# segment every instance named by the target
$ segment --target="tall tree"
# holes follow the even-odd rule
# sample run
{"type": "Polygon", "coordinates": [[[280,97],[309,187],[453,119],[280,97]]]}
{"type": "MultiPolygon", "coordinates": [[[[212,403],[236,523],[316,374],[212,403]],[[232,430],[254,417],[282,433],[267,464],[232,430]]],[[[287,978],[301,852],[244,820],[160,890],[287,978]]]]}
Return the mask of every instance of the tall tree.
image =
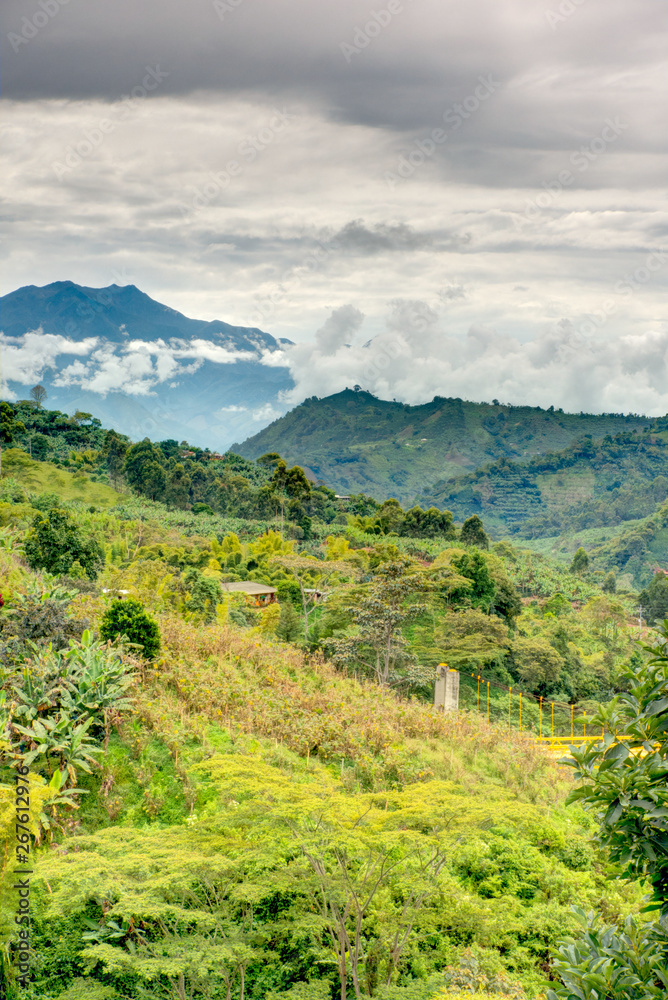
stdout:
{"type": "Polygon", "coordinates": [[[86,538],[67,512],[54,506],[47,511],[36,515],[26,538],[24,548],[27,560],[32,567],[44,569],[53,574],[68,574],[76,561],[82,567],[89,579],[95,579],[104,562],[104,553],[95,538],[86,538]]]}
{"type": "Polygon", "coordinates": [[[478,515],[473,515],[464,521],[460,534],[460,539],[462,543],[468,546],[475,546],[482,549],[489,549],[489,539],[484,529],[483,523],[481,519],[478,515]]]}
{"type": "Polygon", "coordinates": [[[589,567],[589,557],[585,549],[581,545],[575,552],[570,568],[570,572],[580,576],[587,572],[589,567]]]}
{"type": "Polygon", "coordinates": [[[40,384],[33,387],[30,391],[30,398],[35,401],[40,408],[42,407],[44,401],[47,397],[48,394],[46,389],[40,384]]]}
{"type": "Polygon", "coordinates": [[[423,572],[408,558],[400,558],[380,564],[367,591],[356,595],[355,599],[347,606],[356,628],[349,635],[328,641],[335,659],[342,663],[360,664],[383,685],[396,685],[406,681],[412,659],[402,629],[426,610],[426,606],[415,598],[427,587],[423,572]]]}

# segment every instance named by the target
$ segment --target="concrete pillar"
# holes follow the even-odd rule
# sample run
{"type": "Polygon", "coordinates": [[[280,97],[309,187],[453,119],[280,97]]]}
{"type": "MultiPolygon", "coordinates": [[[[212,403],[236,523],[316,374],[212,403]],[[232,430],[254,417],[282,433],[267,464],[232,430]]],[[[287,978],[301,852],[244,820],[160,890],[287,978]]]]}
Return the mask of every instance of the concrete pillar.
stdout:
{"type": "Polygon", "coordinates": [[[434,703],[435,708],[447,712],[457,712],[459,703],[459,674],[457,670],[448,668],[447,664],[440,664],[437,669],[437,677],[435,686],[434,703]]]}

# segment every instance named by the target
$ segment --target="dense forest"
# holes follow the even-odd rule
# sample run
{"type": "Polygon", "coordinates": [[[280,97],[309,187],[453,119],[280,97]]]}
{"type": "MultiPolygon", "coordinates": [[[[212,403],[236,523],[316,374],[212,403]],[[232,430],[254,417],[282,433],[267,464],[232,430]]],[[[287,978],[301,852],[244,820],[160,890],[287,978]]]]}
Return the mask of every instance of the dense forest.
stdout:
{"type": "MultiPolygon", "coordinates": [[[[540,736],[591,734],[594,725],[614,731],[620,702],[646,670],[653,628],[668,612],[668,576],[657,571],[639,595],[579,547],[564,564],[509,539],[495,541],[484,520],[355,495],[344,499],[271,451],[254,461],[173,441],[132,443],[83,412],[69,418],[34,401],[2,406],[2,478],[0,482],[0,648],[3,775],[0,797],[6,844],[15,818],[13,769],[23,766],[32,808],[23,821],[31,853],[31,980],[22,991],[17,982],[14,875],[5,854],[0,887],[1,967],[6,997],[59,1000],[161,997],[167,1000],[335,1000],[433,1000],[481,994],[529,1000],[566,987],[569,971],[557,945],[579,927],[572,905],[598,911],[614,930],[637,917],[645,889],[641,867],[625,883],[622,863],[595,841],[596,813],[565,802],[573,781],[540,742],[540,736]],[[460,671],[460,713],[446,716],[433,709],[434,680],[442,662],[460,671]],[[259,583],[278,597],[265,605],[229,584],[259,583]]],[[[645,936],[638,946],[650,957],[658,945],[645,936]]]]}

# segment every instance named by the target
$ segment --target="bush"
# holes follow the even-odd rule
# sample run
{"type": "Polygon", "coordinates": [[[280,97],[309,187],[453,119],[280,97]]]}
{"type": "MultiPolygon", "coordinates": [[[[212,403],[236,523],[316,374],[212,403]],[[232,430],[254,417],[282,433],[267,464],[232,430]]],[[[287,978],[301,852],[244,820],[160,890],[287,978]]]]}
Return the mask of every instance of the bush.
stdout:
{"type": "Polygon", "coordinates": [[[114,641],[118,635],[124,636],[131,642],[140,645],[143,649],[143,655],[148,659],[154,659],[160,648],[160,635],[157,623],[147,614],[139,601],[131,598],[124,600],[120,599],[114,600],[102,617],[100,631],[101,639],[114,641]]]}
{"type": "MultiPolygon", "coordinates": [[[[25,555],[30,566],[34,569],[43,569],[54,575],[69,574],[74,564],[78,563],[89,579],[94,580],[104,562],[104,554],[99,544],[93,539],[85,539],[78,527],[66,511],[57,507],[51,508],[35,516],[25,544],[25,555]]],[[[35,500],[34,507],[40,506],[35,500]]]]}
{"type": "Polygon", "coordinates": [[[33,655],[32,643],[42,644],[51,643],[54,650],[67,648],[71,639],[78,639],[87,626],[86,620],[69,617],[66,612],[71,594],[56,589],[52,594],[34,595],[17,598],[11,614],[4,615],[0,621],[0,663],[7,665],[16,664],[33,655]]]}
{"type": "Polygon", "coordinates": [[[112,1000],[119,995],[113,987],[107,986],[94,979],[88,978],[76,978],[65,991],[59,994],[58,1000],[112,1000]]]}

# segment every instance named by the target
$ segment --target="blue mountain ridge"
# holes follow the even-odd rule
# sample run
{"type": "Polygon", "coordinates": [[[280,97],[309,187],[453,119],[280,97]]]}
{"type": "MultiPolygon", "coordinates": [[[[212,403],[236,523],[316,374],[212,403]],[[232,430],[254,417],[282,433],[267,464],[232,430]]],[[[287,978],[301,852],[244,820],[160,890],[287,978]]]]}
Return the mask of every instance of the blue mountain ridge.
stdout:
{"type": "Polygon", "coordinates": [[[45,286],[25,286],[0,298],[0,325],[5,346],[17,347],[26,333],[38,332],[37,346],[33,338],[32,362],[22,372],[9,356],[2,373],[7,398],[26,398],[30,387],[39,381],[48,390],[48,405],[72,414],[77,409],[94,412],[104,423],[135,439],[145,437],[187,439],[218,450],[225,450],[234,440],[246,438],[287,410],[278,395],[293,385],[287,366],[262,364],[262,355],[275,352],[290,341],[278,340],[260,329],[236,326],[220,321],[196,320],[158,302],[133,285],[92,288],[60,280],[45,286]],[[209,345],[219,351],[243,352],[245,357],[229,360],[215,360],[204,357],[209,345]],[[147,375],[131,392],[129,382],[139,371],[148,354],[153,358],[147,375]],[[192,351],[194,341],[206,341],[206,349],[193,356],[174,358],[174,352],[192,351]],[[52,337],[66,338],[73,346],[61,341],[56,357],[48,347],[52,337]],[[75,345],[95,337],[95,347],[82,355],[75,345]],[[156,352],[175,361],[165,369],[158,366],[156,352]],[[43,364],[35,357],[40,338],[44,338],[43,364]],[[127,381],[117,374],[125,361],[127,381]],[[132,341],[147,345],[137,352],[132,341]]]}

